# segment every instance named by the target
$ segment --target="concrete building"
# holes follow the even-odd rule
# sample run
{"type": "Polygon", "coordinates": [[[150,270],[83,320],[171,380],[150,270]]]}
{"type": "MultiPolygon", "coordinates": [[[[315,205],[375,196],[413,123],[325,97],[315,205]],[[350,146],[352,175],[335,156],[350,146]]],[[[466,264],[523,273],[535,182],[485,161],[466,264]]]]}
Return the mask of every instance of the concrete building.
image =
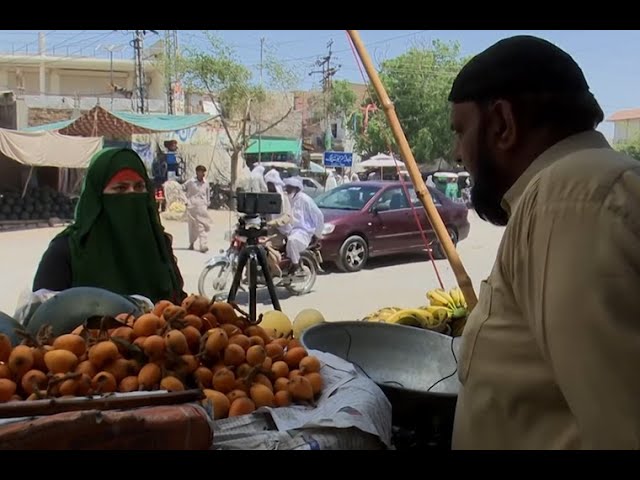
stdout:
{"type": "MultiPolygon", "coordinates": [[[[89,110],[98,103],[109,109],[123,111],[135,110],[134,95],[135,79],[133,59],[111,59],[80,57],[63,57],[38,55],[0,55],[0,90],[13,92],[16,102],[16,114],[15,125],[0,125],[6,128],[20,128],[69,119],[81,112],[89,110]]],[[[145,66],[145,81],[147,88],[148,107],[150,112],[161,113],[166,111],[166,94],[163,74],[149,61],[145,66]]]]}
{"type": "Polygon", "coordinates": [[[640,139],[640,108],[633,109],[627,109],[616,112],[606,119],[614,124],[613,144],[619,144],[628,142],[634,140],[640,139]]]}

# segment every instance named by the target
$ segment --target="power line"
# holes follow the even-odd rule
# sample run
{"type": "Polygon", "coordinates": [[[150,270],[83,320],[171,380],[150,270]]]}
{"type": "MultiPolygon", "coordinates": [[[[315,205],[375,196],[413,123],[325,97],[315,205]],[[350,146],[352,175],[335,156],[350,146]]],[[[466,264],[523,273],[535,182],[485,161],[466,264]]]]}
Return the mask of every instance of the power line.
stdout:
{"type": "Polygon", "coordinates": [[[177,30],[165,30],[165,64],[164,68],[165,80],[167,84],[168,114],[175,114],[175,104],[174,91],[177,81],[177,66],[178,44],[178,35],[177,30]]]}
{"type": "MultiPolygon", "coordinates": [[[[135,30],[134,34],[134,38],[131,43],[134,49],[134,57],[137,99],[137,111],[140,113],[145,113],[148,109],[146,102],[146,93],[145,74],[143,54],[143,43],[144,37],[147,33],[147,30],[135,30]]],[[[157,31],[153,30],[148,31],[157,35],[157,31]]]]}
{"type": "Polygon", "coordinates": [[[330,40],[327,45],[328,53],[316,61],[315,67],[321,67],[321,70],[312,70],[309,74],[309,76],[319,74],[323,75],[321,81],[324,104],[325,130],[325,149],[327,150],[331,148],[330,141],[332,135],[329,118],[329,99],[331,94],[332,84],[332,79],[341,67],[341,65],[332,66],[331,61],[334,53],[332,49],[333,45],[333,40],[330,40]]]}

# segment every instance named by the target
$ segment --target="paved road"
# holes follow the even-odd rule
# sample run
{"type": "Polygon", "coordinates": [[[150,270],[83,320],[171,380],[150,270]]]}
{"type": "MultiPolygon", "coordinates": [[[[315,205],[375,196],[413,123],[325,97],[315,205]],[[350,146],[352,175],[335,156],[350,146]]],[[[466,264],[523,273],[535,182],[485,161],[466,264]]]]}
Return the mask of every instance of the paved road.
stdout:
{"type": "MultiPolygon", "coordinates": [[[[331,321],[350,320],[357,319],[384,306],[417,306],[426,304],[425,291],[438,285],[433,266],[426,255],[372,260],[371,265],[361,272],[348,274],[332,272],[319,276],[313,292],[301,297],[290,297],[284,289],[278,289],[284,311],[292,317],[303,308],[317,308],[331,321]]],[[[0,277],[0,310],[13,315],[20,295],[30,287],[38,262],[48,243],[62,229],[58,228],[48,228],[13,232],[0,232],[0,254],[2,258],[2,273],[0,277]]],[[[185,280],[187,292],[196,292],[198,277],[208,256],[225,247],[224,234],[234,224],[230,213],[210,211],[213,226],[210,236],[210,253],[206,255],[187,250],[187,228],[185,223],[166,221],[165,226],[174,237],[174,248],[185,280]]],[[[474,213],[470,212],[471,230],[469,238],[459,244],[458,250],[477,292],[481,280],[487,276],[491,268],[503,231],[480,220],[474,213]]],[[[455,279],[446,260],[435,263],[447,287],[455,286],[455,279]]],[[[258,307],[262,311],[270,309],[268,296],[264,290],[259,297],[264,303],[258,307]]]]}

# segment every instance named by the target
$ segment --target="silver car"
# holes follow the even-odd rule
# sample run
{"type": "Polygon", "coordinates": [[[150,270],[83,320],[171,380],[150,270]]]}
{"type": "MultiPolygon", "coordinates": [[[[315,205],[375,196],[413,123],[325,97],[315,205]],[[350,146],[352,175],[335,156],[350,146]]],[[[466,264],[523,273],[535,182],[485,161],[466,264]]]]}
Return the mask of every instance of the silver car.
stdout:
{"type": "Polygon", "coordinates": [[[325,189],[324,186],[314,179],[309,177],[301,177],[303,183],[304,189],[303,191],[312,198],[314,198],[320,194],[324,193],[325,189]]]}

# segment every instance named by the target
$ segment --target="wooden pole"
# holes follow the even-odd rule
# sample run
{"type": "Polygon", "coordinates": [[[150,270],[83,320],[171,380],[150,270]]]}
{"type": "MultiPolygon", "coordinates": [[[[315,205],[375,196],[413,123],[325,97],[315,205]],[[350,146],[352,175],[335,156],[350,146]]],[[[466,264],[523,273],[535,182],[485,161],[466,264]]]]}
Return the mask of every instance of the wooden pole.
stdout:
{"type": "Polygon", "coordinates": [[[471,280],[468,275],[442,220],[433,202],[419,170],[399,121],[394,107],[374,67],[371,59],[363,43],[357,30],[347,30],[347,31],[361,60],[369,78],[378,96],[388,120],[418,197],[421,201],[431,224],[439,241],[443,248],[470,310],[477,304],[477,299],[471,280]]]}

